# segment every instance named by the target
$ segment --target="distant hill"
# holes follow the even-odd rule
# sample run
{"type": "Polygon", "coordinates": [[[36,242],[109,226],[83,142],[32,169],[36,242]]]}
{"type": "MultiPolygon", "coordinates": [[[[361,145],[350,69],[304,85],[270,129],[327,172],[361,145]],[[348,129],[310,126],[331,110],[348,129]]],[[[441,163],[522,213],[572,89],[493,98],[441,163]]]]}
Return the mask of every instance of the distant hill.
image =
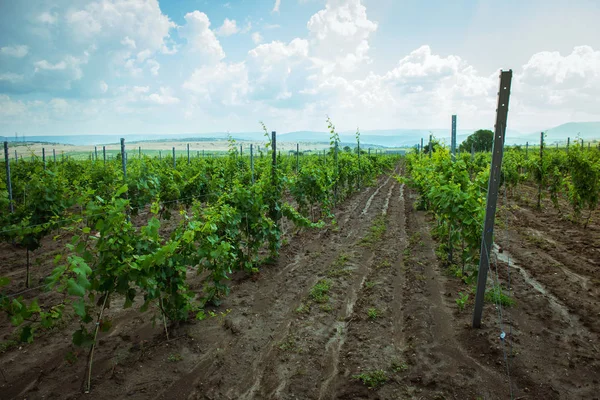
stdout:
{"type": "MultiPolygon", "coordinates": [[[[119,135],[111,134],[103,135],[23,136],[19,137],[19,141],[57,143],[76,145],[97,145],[118,143],[121,137],[125,137],[127,144],[142,141],[188,141],[227,140],[228,132],[198,133],[153,135],[141,134],[119,135]]],[[[413,146],[419,143],[422,137],[427,144],[430,133],[446,144],[450,144],[450,128],[444,129],[404,129],[370,130],[361,131],[361,143],[363,147],[404,147],[413,146]]],[[[587,141],[593,139],[600,139],[600,122],[583,122],[577,123],[571,122],[547,129],[546,143],[566,142],[568,136],[573,140],[578,136],[587,141]]],[[[278,133],[278,141],[291,142],[329,143],[329,133],[324,131],[295,131],[286,133],[278,133]]],[[[540,132],[524,133],[507,129],[506,144],[511,145],[515,144],[538,143],[540,132]]],[[[235,140],[265,141],[264,132],[238,132],[230,134],[235,140]]],[[[340,136],[342,144],[351,146],[356,143],[355,132],[351,131],[341,131],[340,136]]],[[[459,144],[475,131],[474,129],[459,129],[457,133],[457,144],[459,144]]],[[[0,137],[0,141],[14,141],[13,137],[0,137]]],[[[488,129],[492,127],[482,127],[488,129]]]]}
{"type": "MultiPolygon", "coordinates": [[[[577,136],[585,141],[600,139],[600,122],[570,122],[544,130],[546,134],[545,142],[550,144],[558,142],[563,143],[567,141],[567,138],[571,138],[572,142],[577,136]]],[[[506,144],[512,144],[539,143],[541,131],[525,134],[517,136],[507,135],[506,144]]]]}

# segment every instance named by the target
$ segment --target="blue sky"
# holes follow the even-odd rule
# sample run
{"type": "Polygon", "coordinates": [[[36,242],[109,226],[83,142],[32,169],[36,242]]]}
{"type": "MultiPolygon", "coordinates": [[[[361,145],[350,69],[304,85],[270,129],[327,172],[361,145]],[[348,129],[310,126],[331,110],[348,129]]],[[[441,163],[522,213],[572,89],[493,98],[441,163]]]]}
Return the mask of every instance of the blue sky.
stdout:
{"type": "Polygon", "coordinates": [[[459,128],[490,127],[493,123],[499,68],[512,68],[515,73],[508,128],[528,132],[567,122],[600,120],[600,7],[596,1],[576,0],[572,1],[406,0],[172,0],[48,0],[0,1],[0,135],[81,134],[148,134],[257,131],[259,119],[280,132],[299,130],[325,130],[325,116],[330,114],[338,129],[446,128],[451,114],[459,114],[459,128]]]}

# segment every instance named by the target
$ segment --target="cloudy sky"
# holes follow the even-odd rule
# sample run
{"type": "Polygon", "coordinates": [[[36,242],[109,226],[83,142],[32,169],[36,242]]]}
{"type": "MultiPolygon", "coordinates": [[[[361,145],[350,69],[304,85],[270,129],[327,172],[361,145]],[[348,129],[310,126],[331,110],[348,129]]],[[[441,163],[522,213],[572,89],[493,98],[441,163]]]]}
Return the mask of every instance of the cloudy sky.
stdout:
{"type": "Polygon", "coordinates": [[[514,75],[508,128],[528,132],[572,121],[600,121],[600,7],[597,0],[427,0],[26,0],[22,1],[0,0],[0,135],[27,134],[182,133],[259,131],[259,119],[278,132],[326,129],[325,114],[330,115],[339,129],[440,128],[449,126],[451,113],[459,116],[459,129],[493,126],[499,69],[513,69],[514,75]]]}

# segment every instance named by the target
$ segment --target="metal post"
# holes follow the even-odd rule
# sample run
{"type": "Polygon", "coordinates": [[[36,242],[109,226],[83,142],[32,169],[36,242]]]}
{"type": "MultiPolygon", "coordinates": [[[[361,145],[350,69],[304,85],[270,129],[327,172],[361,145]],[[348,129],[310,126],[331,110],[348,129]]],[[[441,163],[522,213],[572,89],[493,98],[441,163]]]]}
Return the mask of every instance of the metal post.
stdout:
{"type": "MultiPolygon", "coordinates": [[[[272,150],[272,169],[271,173],[272,183],[273,187],[278,187],[277,168],[277,156],[276,135],[276,131],[272,131],[272,138],[271,142],[272,150]]],[[[269,213],[275,224],[278,228],[278,219],[277,202],[277,198],[273,197],[271,200],[270,209],[269,213]]]]}
{"type": "Polygon", "coordinates": [[[568,137],[567,140],[567,145],[566,149],[567,153],[569,152],[570,142],[570,137],[568,137]]]}
{"type": "Polygon", "coordinates": [[[525,158],[528,159],[528,142],[526,142],[526,151],[525,158]]]}
{"type": "Polygon", "coordinates": [[[500,89],[498,95],[498,100],[493,149],[492,150],[492,158],[486,205],[485,221],[482,236],[475,306],[473,317],[473,327],[478,329],[481,325],[481,320],[484,303],[485,288],[486,284],[491,252],[496,209],[501,172],[504,142],[508,111],[509,100],[512,75],[512,70],[500,72],[500,89]]]}
{"type": "Polygon", "coordinates": [[[56,153],[54,148],[53,150],[53,160],[55,164],[56,162],[56,153]]]}
{"type": "Polygon", "coordinates": [[[10,164],[8,148],[8,142],[4,140],[4,149],[5,163],[7,188],[9,197],[9,205],[10,213],[14,213],[14,209],[12,193],[11,177],[10,170],[10,164]]]}
{"type": "Polygon", "coordinates": [[[141,159],[141,146],[138,146],[138,158],[141,159]]]}
{"type": "Polygon", "coordinates": [[[254,169],[253,150],[253,146],[254,145],[250,144],[250,161],[251,177],[251,181],[254,185],[254,169]]]}
{"type": "Polygon", "coordinates": [[[296,151],[296,172],[299,173],[299,145],[297,142],[296,151]]]}
{"type": "Polygon", "coordinates": [[[189,166],[190,163],[190,147],[188,142],[187,147],[187,162],[189,166]]]}
{"type": "Polygon", "coordinates": [[[97,146],[94,146],[94,155],[95,153],[94,161],[98,161],[97,146]]]}
{"type": "Polygon", "coordinates": [[[452,115],[452,120],[451,141],[451,150],[452,160],[454,161],[456,158],[456,122],[457,117],[456,115],[452,115]]]}
{"type": "Polygon", "coordinates": [[[423,150],[423,138],[421,138],[420,145],[420,149],[419,153],[421,157],[422,156],[423,150]]]}
{"type": "Polygon", "coordinates": [[[203,148],[202,150],[202,155],[203,159],[205,155],[205,151],[203,148]]]}
{"type": "Polygon", "coordinates": [[[163,151],[159,150],[159,161],[163,160],[162,159],[162,152],[163,151]]]}
{"type": "Polygon", "coordinates": [[[42,154],[43,168],[45,171],[46,167],[46,161],[45,152],[45,148],[42,148],[42,154]]]}
{"type": "Polygon", "coordinates": [[[103,147],[103,162],[105,166],[106,163],[106,149],[104,145],[103,147]]]}
{"type": "Polygon", "coordinates": [[[241,158],[242,154],[242,146],[240,143],[240,152],[239,153],[241,158]]]}
{"type": "Polygon", "coordinates": [[[172,148],[173,162],[173,167],[175,170],[176,166],[175,150],[175,147],[172,148]]]}
{"type": "Polygon", "coordinates": [[[126,164],[127,166],[125,147],[125,139],[123,138],[120,139],[121,146],[121,150],[122,168],[124,176],[124,180],[125,182],[127,178],[126,171],[126,164]]]}
{"type": "Polygon", "coordinates": [[[15,151],[15,164],[18,164],[18,156],[16,148],[15,151]]]}

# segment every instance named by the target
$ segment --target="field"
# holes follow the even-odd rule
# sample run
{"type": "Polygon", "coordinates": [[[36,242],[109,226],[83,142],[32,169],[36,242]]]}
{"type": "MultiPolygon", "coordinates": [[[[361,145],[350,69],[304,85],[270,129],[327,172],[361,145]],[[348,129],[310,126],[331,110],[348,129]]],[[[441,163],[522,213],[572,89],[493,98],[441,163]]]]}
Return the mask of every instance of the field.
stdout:
{"type": "MultiPolygon", "coordinates": [[[[331,153],[325,162],[318,157],[302,159],[301,174],[294,170],[295,157],[280,159],[284,188],[280,200],[298,210],[308,221],[291,214],[281,220],[278,257],[268,258],[270,240],[255,249],[259,258],[248,269],[236,267],[213,285],[226,284],[228,295],[203,303],[204,318],[162,318],[156,300],[147,312],[141,311],[142,293],[135,294],[132,308],[123,308],[130,294],[112,296],[101,322],[110,321],[111,327],[97,336],[90,394],[81,394],[86,377],[89,346],[74,346],[70,336],[81,324],[77,313],[68,312],[55,324],[38,332],[31,343],[18,343],[8,319],[13,309],[0,318],[0,338],[2,343],[0,387],[4,398],[263,399],[505,399],[573,399],[597,397],[600,386],[600,282],[598,274],[600,255],[600,210],[595,202],[587,203],[584,188],[578,189],[576,172],[585,170],[584,161],[590,161],[592,180],[598,164],[596,153],[548,154],[550,163],[517,152],[508,153],[496,224],[496,243],[488,289],[497,296],[486,302],[482,329],[471,328],[477,235],[481,228],[468,223],[481,217],[488,154],[452,162],[446,149],[437,149],[432,158],[414,154],[404,158],[364,156],[359,171],[356,155],[340,154],[340,168],[331,153]],[[319,171],[334,180],[308,200],[304,199],[314,183],[299,178],[319,177],[319,171]],[[564,161],[560,184],[552,186],[559,173],[549,167],[557,159],[564,161]],[[544,185],[539,209],[537,180],[544,185]],[[366,163],[370,158],[372,179],[368,179],[366,163]],[[542,165],[539,180],[533,166],[542,165]]],[[[52,260],[86,226],[74,224],[81,230],[45,234],[34,254],[32,282],[41,284],[54,267],[52,260]]],[[[24,249],[6,241],[2,245],[3,275],[11,278],[7,294],[24,291],[24,249]]],[[[160,218],[159,238],[175,238],[186,218],[207,218],[193,214],[194,204],[179,204],[168,219],[160,218]]],[[[139,204],[140,211],[131,217],[131,226],[142,231],[154,213],[142,193],[130,191],[130,204],[139,204]]],[[[202,161],[178,167],[178,173],[193,176],[197,168],[241,169],[233,155],[220,161],[202,161]]],[[[207,293],[207,273],[217,271],[208,267],[197,272],[185,268],[187,290],[199,295],[207,293]]],[[[35,292],[42,307],[71,298],[74,293],[35,292]]],[[[257,186],[270,188],[268,162],[257,160],[257,186]]],[[[224,192],[240,190],[225,172],[224,192]]],[[[100,308],[102,297],[98,297],[85,307],[100,308]]],[[[132,175],[146,170],[132,163],[132,175]]],[[[152,291],[141,283],[137,284],[147,297],[152,291]]],[[[201,204],[209,208],[227,197],[201,204]]],[[[165,301],[176,295],[163,289],[165,301]]],[[[236,244],[246,247],[249,236],[236,244]]],[[[266,208],[258,214],[267,222],[266,208]]],[[[169,192],[160,188],[161,198],[169,192]]]]}

